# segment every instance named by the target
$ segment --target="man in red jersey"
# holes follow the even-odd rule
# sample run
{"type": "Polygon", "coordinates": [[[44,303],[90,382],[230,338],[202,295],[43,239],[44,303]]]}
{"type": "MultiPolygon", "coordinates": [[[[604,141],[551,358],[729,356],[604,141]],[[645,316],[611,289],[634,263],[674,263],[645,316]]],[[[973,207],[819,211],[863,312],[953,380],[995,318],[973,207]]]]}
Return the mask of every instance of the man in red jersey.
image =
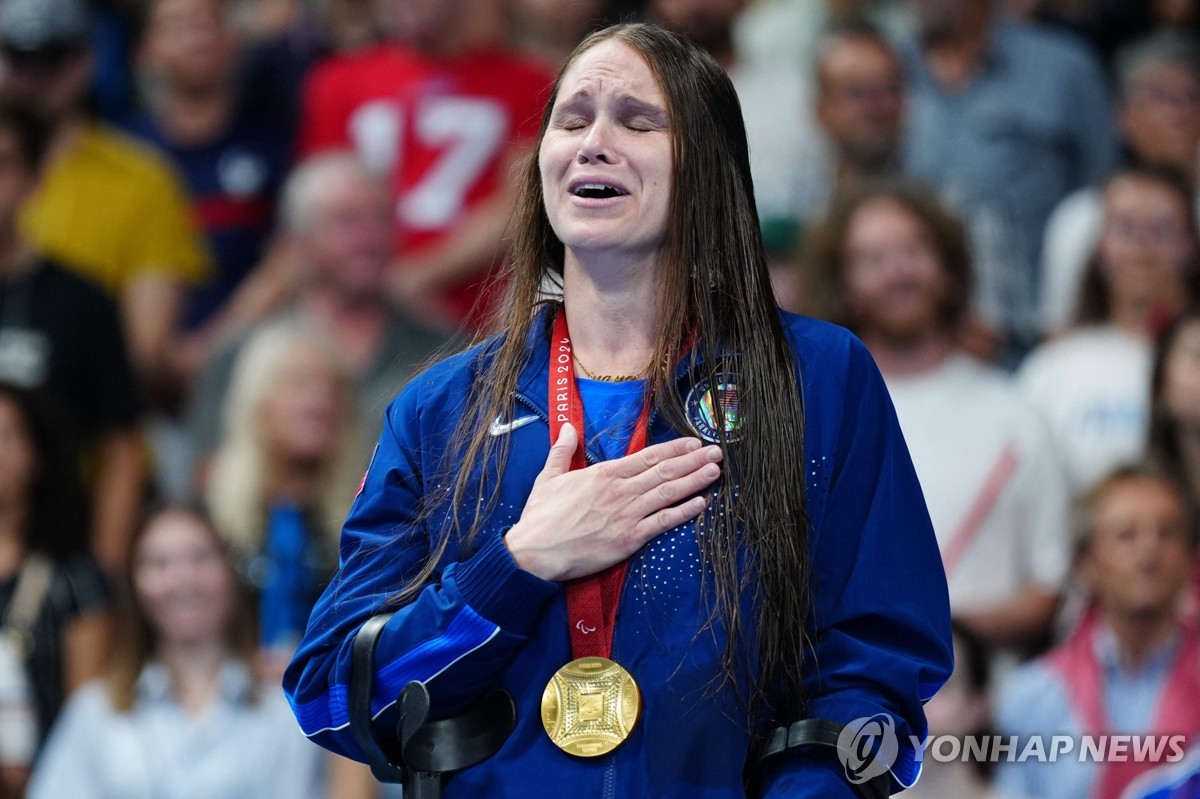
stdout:
{"type": "Polygon", "coordinates": [[[552,78],[540,64],[508,51],[503,40],[505,21],[500,0],[385,0],[393,40],[368,50],[334,57],[317,66],[306,85],[300,147],[302,157],[327,149],[353,148],[372,169],[390,175],[395,206],[397,259],[390,284],[393,297],[400,306],[447,324],[482,325],[490,304],[481,294],[484,279],[502,255],[501,237],[513,204],[511,165],[529,151],[552,78]]]}

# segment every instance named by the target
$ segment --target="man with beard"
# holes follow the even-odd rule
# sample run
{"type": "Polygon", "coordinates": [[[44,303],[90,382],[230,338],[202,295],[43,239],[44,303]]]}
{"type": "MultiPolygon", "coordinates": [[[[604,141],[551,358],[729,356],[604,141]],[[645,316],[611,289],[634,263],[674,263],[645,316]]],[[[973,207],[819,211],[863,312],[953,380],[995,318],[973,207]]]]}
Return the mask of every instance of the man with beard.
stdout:
{"type": "Polygon", "coordinates": [[[927,501],[947,575],[952,613],[957,622],[999,654],[993,665],[1001,671],[1015,663],[1014,657],[1047,634],[1068,565],[1066,530],[1068,493],[1065,476],[1044,426],[1004,373],[973,358],[957,346],[955,333],[964,316],[971,278],[968,251],[963,227],[925,189],[905,182],[861,187],[840,200],[814,241],[810,294],[819,305],[809,310],[851,328],[866,344],[884,376],[927,501]]]}

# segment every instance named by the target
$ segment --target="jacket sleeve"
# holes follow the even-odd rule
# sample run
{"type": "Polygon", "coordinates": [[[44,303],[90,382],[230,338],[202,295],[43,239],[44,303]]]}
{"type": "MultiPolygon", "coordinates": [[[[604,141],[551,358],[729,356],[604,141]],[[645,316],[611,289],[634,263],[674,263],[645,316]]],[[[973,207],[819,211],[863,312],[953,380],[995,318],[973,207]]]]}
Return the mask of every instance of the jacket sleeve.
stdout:
{"type": "MultiPolygon", "coordinates": [[[[844,381],[837,392],[830,389],[809,398],[835,407],[809,410],[829,420],[833,456],[825,473],[818,454],[810,476],[810,492],[827,491],[813,523],[810,542],[814,578],[809,633],[811,642],[805,680],[808,717],[828,719],[843,725],[879,716],[880,724],[867,726],[893,738],[893,747],[881,749],[896,792],[913,784],[920,770],[917,745],[927,734],[923,705],[949,677],[953,667],[948,594],[944,572],[925,502],[883,380],[869,354],[858,340],[851,338],[844,381]]],[[[854,797],[849,780],[869,776],[870,764],[849,762],[839,748],[813,747],[774,765],[764,777],[763,797],[854,797]]]]}
{"type": "Polygon", "coordinates": [[[342,532],[339,569],[313,610],[304,639],[284,676],[284,689],[305,735],[323,746],[353,759],[366,760],[349,731],[348,687],[353,637],[365,621],[377,613],[395,610],[376,647],[376,674],[371,713],[380,729],[393,736],[397,719],[395,701],[405,684],[415,679],[425,683],[430,692],[434,717],[450,715],[474,701],[494,686],[559,587],[518,569],[507,549],[500,530],[481,530],[477,551],[458,562],[453,557],[411,601],[397,609],[393,598],[421,568],[429,555],[429,539],[418,510],[426,488],[420,466],[423,449],[420,390],[423,379],[417,378],[388,408],[380,439],[342,532]]]}

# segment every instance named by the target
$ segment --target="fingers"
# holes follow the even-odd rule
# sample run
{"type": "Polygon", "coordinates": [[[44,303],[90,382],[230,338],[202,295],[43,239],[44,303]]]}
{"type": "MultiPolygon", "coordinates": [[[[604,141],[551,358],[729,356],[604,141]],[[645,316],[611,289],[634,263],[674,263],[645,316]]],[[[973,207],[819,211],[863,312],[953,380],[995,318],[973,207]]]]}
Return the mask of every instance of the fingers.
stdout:
{"type": "Polygon", "coordinates": [[[706,447],[693,449],[664,460],[628,479],[627,490],[635,495],[649,492],[665,483],[684,477],[702,469],[707,465],[721,463],[724,454],[718,445],[711,445],[706,447]]]}
{"type": "Polygon", "coordinates": [[[628,478],[636,476],[664,461],[687,453],[699,450],[702,446],[702,442],[696,438],[679,438],[649,446],[637,453],[612,461],[612,473],[618,477],[628,478]]]}
{"type": "Polygon", "coordinates": [[[539,475],[539,480],[564,474],[570,471],[572,458],[578,446],[578,434],[571,424],[564,424],[560,430],[558,438],[551,447],[543,469],[539,475]]]}
{"type": "Polygon", "coordinates": [[[684,499],[704,490],[714,483],[720,476],[720,468],[715,462],[708,462],[698,468],[688,472],[676,479],[658,483],[635,499],[631,506],[631,511],[638,517],[648,517],[684,499]]]}
{"type": "Polygon", "coordinates": [[[694,497],[679,505],[664,508],[643,519],[634,528],[636,538],[643,544],[669,530],[679,526],[693,519],[701,514],[707,505],[707,497],[694,497]]]}

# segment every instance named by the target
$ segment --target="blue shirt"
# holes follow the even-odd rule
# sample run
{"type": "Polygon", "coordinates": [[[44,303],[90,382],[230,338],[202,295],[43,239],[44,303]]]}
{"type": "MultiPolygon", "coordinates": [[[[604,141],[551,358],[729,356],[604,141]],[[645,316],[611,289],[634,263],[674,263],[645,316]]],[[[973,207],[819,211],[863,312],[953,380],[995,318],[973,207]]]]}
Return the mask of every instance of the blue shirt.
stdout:
{"type": "Polygon", "coordinates": [[[997,22],[993,28],[982,69],[962,90],[946,91],[931,74],[919,49],[912,47],[905,56],[910,88],[909,116],[904,163],[911,174],[940,188],[965,215],[976,256],[979,302],[986,317],[998,317],[1009,330],[1037,331],[1037,271],[1045,222],[1058,201],[1075,188],[1104,179],[1117,162],[1118,151],[1106,81],[1099,63],[1080,41],[1049,28],[1016,22],[997,22]]]}
{"type": "MultiPolygon", "coordinates": [[[[1039,762],[1033,757],[1023,762],[1001,762],[997,771],[997,787],[1006,793],[1038,799],[1090,799],[1092,784],[1099,774],[1098,764],[1090,761],[1080,762],[1078,736],[1090,733],[1076,714],[1067,689],[1057,671],[1040,660],[1024,666],[1014,673],[999,695],[996,714],[997,728],[1002,735],[1017,735],[1021,739],[1013,758],[1020,754],[1029,736],[1046,736],[1047,751],[1051,735],[1076,736],[1076,751],[1053,762],[1039,762]]],[[[1122,664],[1118,644],[1110,628],[1101,625],[1095,632],[1094,648],[1104,682],[1104,710],[1112,733],[1144,734],[1148,729],[1179,650],[1180,641],[1176,636],[1150,655],[1140,669],[1132,672],[1122,664]]]]}
{"type": "Polygon", "coordinates": [[[615,383],[581,378],[576,378],[584,408],[585,434],[588,446],[601,450],[606,461],[623,457],[627,452],[631,437],[643,404],[645,380],[634,380],[615,383]]]}
{"type": "Polygon", "coordinates": [[[243,119],[236,120],[226,132],[210,143],[196,146],[180,146],[169,141],[153,118],[144,117],[129,124],[129,131],[165,152],[180,173],[189,191],[193,217],[206,236],[207,243],[216,264],[216,272],[208,283],[193,290],[186,309],[184,322],[189,329],[198,327],[223,304],[262,257],[274,225],[275,201],[290,164],[290,134],[280,127],[243,119]]]}

